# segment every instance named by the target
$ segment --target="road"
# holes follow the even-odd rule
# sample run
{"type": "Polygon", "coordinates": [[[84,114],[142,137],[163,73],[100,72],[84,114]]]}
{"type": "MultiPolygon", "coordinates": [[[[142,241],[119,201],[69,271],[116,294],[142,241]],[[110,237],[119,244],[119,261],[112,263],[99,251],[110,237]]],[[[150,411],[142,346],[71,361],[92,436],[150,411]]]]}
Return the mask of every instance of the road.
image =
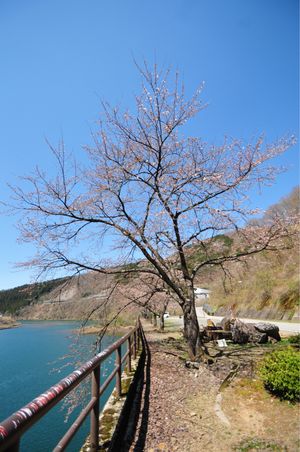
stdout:
{"type": "MultiPolygon", "coordinates": [[[[256,319],[240,318],[241,321],[248,323],[270,323],[274,324],[278,326],[281,333],[300,334],[300,322],[294,322],[278,321],[270,320],[256,319]]],[[[196,309],[197,313],[197,317],[200,325],[207,326],[207,320],[210,319],[215,323],[217,323],[221,321],[223,317],[221,316],[209,316],[204,312],[202,307],[197,307],[196,309]]],[[[178,327],[183,327],[183,319],[176,316],[170,316],[167,320],[171,322],[173,326],[178,325],[178,327]]]]}

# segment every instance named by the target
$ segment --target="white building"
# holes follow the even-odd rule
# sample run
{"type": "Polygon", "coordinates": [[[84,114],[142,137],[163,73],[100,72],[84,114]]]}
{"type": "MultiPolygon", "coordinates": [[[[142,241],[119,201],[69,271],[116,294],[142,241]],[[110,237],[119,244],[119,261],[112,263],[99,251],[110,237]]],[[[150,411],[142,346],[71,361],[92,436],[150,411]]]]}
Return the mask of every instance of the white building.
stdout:
{"type": "Polygon", "coordinates": [[[202,288],[198,288],[198,287],[194,289],[194,290],[196,297],[196,301],[199,301],[208,300],[211,292],[210,290],[202,288]]]}

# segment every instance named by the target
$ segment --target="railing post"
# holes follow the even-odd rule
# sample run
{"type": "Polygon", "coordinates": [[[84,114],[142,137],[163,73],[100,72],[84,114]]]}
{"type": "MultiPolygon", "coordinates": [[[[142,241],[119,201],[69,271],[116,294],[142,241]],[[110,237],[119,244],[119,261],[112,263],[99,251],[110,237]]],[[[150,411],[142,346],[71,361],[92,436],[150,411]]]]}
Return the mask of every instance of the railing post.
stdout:
{"type": "Polygon", "coordinates": [[[121,379],[122,370],[121,363],[121,346],[117,348],[116,353],[116,365],[118,370],[116,376],[116,385],[117,397],[120,397],[122,392],[121,379]]]}
{"type": "Polygon", "coordinates": [[[128,341],[128,353],[129,351],[127,363],[128,372],[131,373],[132,370],[131,365],[132,346],[131,343],[131,336],[129,336],[128,341]]]}
{"type": "Polygon", "coordinates": [[[92,409],[91,414],[90,421],[91,419],[90,428],[90,446],[91,450],[98,450],[99,444],[99,408],[100,398],[99,394],[100,388],[100,365],[93,370],[92,376],[92,383],[91,396],[97,398],[97,402],[92,409]]]}
{"type": "Polygon", "coordinates": [[[141,335],[140,330],[140,328],[138,328],[137,333],[137,348],[139,351],[140,347],[140,333],[141,335]]]}
{"type": "Polygon", "coordinates": [[[136,341],[136,331],[134,331],[133,342],[133,359],[136,360],[136,344],[137,346],[136,341]]]}

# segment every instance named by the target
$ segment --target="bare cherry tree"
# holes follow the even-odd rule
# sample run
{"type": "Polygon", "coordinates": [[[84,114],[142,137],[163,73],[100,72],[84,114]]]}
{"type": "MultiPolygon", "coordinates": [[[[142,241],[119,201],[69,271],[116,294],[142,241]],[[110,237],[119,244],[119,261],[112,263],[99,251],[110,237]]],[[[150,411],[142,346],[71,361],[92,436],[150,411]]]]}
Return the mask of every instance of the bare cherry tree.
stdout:
{"type": "Polygon", "coordinates": [[[262,226],[245,226],[251,216],[258,212],[249,207],[248,192],[255,186],[271,183],[279,170],[267,162],[293,145],[293,139],[283,139],[274,144],[265,145],[261,136],[254,143],[244,144],[238,140],[225,139],[222,145],[209,145],[195,136],[185,136],[188,121],[203,108],[200,98],[201,88],[188,100],[177,76],[168,72],[160,72],[156,67],[152,70],[145,64],[140,70],[142,82],[141,94],[135,97],[136,108],[133,114],[103,103],[103,116],[93,137],[93,146],[87,146],[88,165],[76,165],[62,144],[52,149],[58,165],[57,175],[53,178],[38,168],[30,177],[25,177],[20,187],[13,189],[23,216],[21,223],[21,236],[23,240],[37,243],[37,257],[25,264],[45,270],[62,268],[80,271],[95,271],[108,274],[140,274],[161,282],[182,308],[184,323],[184,334],[188,344],[191,357],[197,356],[201,348],[195,305],[194,282],[202,270],[210,266],[223,266],[228,261],[236,261],[258,252],[280,246],[287,235],[286,227],[278,222],[262,226]],[[115,244],[114,256],[118,250],[119,259],[116,263],[101,259],[101,249],[109,242],[115,244]],[[217,238],[222,234],[230,234],[234,231],[234,246],[229,246],[217,238]],[[198,258],[192,253],[196,248],[198,258]]]}

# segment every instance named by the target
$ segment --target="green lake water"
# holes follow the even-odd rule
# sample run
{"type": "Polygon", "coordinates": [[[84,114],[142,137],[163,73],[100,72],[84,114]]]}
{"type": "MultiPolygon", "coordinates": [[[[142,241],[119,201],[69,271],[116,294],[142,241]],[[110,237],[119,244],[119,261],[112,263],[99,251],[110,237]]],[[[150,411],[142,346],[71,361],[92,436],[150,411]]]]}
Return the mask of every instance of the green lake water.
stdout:
{"type": "MultiPolygon", "coordinates": [[[[33,321],[35,322],[22,322],[21,327],[4,330],[0,330],[0,420],[3,420],[70,373],[82,363],[88,360],[95,353],[92,345],[95,341],[95,336],[90,335],[80,336],[74,331],[80,326],[75,322],[60,322],[56,321],[46,322],[33,321]]],[[[67,423],[66,421],[67,407],[63,408],[62,401],[23,436],[21,443],[21,451],[36,452],[44,452],[51,451],[66,431],[80,411],[80,406],[71,414],[67,423]]],[[[67,449],[69,451],[78,451],[88,433],[89,427],[89,418],[87,418],[83,427],[79,430],[67,449]]],[[[101,367],[102,379],[111,371],[114,365],[114,357],[110,357],[101,367]]],[[[107,336],[103,339],[101,348],[102,350],[117,339],[112,336],[107,336]]],[[[88,383],[81,398],[86,401],[89,397],[90,385],[88,383]]],[[[101,406],[105,403],[112,389],[112,384],[102,399],[101,406]]]]}

